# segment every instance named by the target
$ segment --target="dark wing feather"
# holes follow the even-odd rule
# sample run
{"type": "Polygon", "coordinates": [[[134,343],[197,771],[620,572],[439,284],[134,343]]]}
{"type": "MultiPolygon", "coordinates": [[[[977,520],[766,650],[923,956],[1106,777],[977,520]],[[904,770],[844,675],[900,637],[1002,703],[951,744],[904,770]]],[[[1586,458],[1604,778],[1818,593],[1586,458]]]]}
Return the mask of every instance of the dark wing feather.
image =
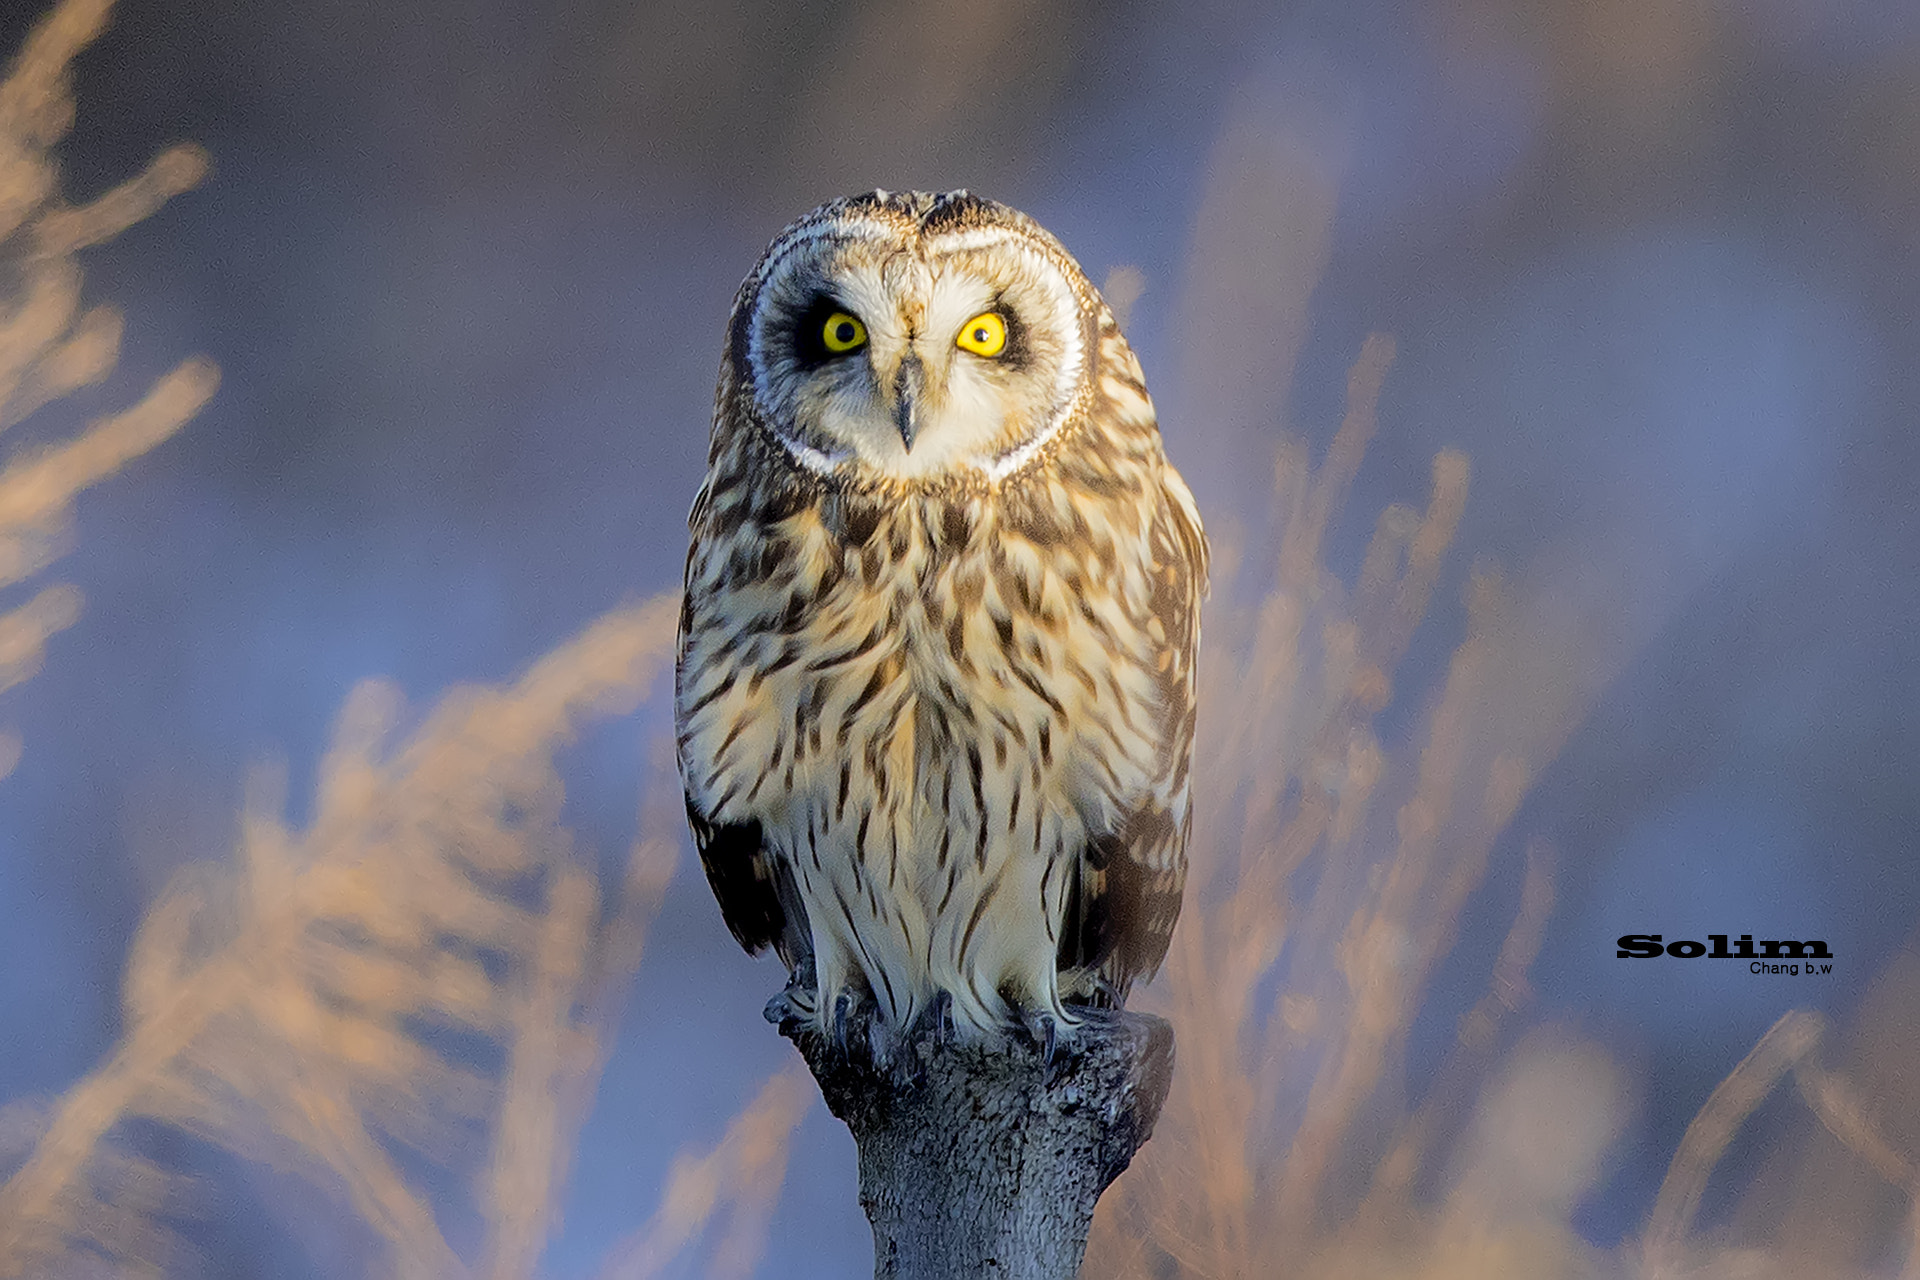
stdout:
{"type": "Polygon", "coordinates": [[[1190,817],[1188,798],[1195,709],[1194,662],[1198,641],[1200,604],[1207,587],[1208,549],[1189,495],[1177,480],[1172,480],[1148,533],[1153,589],[1146,608],[1166,638],[1155,658],[1161,693],[1161,778],[1112,831],[1092,838],[1083,852],[1069,896],[1059,952],[1060,968],[1097,971],[1106,990],[1095,995],[1123,1003],[1134,981],[1155,974],[1165,957],[1180,907],[1186,870],[1190,817]]]}
{"type": "Polygon", "coordinates": [[[1133,982],[1156,971],[1163,960],[1180,907],[1184,878],[1184,834],[1176,830],[1170,813],[1156,804],[1146,804],[1129,815],[1119,831],[1090,839],[1079,861],[1075,883],[1070,890],[1058,957],[1060,969],[1098,972],[1104,989],[1095,996],[1123,1003],[1133,982]]]}
{"type": "Polygon", "coordinates": [[[757,820],[736,824],[713,824],[687,796],[688,821],[704,871],[730,932],[751,955],[779,942],[786,926],[785,913],[763,845],[761,826],[757,820]]]}

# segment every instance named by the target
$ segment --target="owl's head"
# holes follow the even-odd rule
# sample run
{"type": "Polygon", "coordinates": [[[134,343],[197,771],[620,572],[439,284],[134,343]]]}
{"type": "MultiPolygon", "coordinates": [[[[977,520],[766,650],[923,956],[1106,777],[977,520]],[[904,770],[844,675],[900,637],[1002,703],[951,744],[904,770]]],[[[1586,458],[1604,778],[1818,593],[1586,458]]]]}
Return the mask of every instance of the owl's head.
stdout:
{"type": "Polygon", "coordinates": [[[732,323],[730,360],[761,421],[802,467],[824,474],[852,472],[888,480],[999,479],[1024,465],[1083,409],[1101,302],[1077,264],[1052,236],[1014,209],[958,191],[942,195],[877,191],[828,203],[788,227],[770,246],[741,288],[732,323]]]}

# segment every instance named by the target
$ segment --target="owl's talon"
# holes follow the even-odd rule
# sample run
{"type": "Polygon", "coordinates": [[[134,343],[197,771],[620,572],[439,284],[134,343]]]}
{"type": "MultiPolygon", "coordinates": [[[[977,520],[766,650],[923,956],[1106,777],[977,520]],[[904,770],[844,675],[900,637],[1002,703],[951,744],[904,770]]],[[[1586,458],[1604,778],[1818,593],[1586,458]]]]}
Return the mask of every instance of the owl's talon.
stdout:
{"type": "Polygon", "coordinates": [[[942,990],[936,992],[931,1000],[920,1012],[915,1019],[913,1039],[925,1042],[933,1048],[940,1048],[954,1041],[956,1029],[953,1013],[953,998],[949,992],[942,990]]]}
{"type": "Polygon", "coordinates": [[[1050,1079],[1060,1045],[1058,1020],[1049,1012],[1040,1011],[1029,1014],[1025,1020],[1027,1033],[1041,1051],[1042,1063],[1050,1079]]]}
{"type": "Polygon", "coordinates": [[[850,1030],[860,1003],[856,994],[852,989],[843,989],[835,998],[832,1015],[831,1036],[833,1047],[843,1056],[848,1056],[851,1045],[850,1030]]]}
{"type": "Polygon", "coordinates": [[[866,1030],[866,1044],[874,1072],[888,1078],[898,1091],[912,1088],[924,1082],[924,1067],[908,1042],[894,1037],[880,1019],[874,1018],[868,1022],[866,1030]]]}
{"type": "Polygon", "coordinates": [[[1048,1010],[1028,1014],[1024,1020],[1026,1030],[1040,1052],[1044,1082],[1050,1086],[1081,1056],[1082,1048],[1076,1033],[1076,1023],[1065,1022],[1048,1010]]]}
{"type": "Polygon", "coordinates": [[[956,1027],[953,1010],[954,1004],[951,993],[943,990],[936,996],[930,1011],[933,1037],[936,1045],[944,1046],[953,1042],[956,1038],[956,1027]]]}

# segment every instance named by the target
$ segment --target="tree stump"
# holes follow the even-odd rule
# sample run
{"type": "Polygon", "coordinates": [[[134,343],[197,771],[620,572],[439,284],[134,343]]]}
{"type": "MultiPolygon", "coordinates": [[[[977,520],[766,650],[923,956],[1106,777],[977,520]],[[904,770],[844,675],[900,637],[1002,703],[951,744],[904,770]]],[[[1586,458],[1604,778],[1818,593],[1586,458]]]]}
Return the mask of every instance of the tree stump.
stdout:
{"type": "MultiPolygon", "coordinates": [[[[866,1053],[834,1051],[809,1024],[786,1022],[780,1029],[802,1052],[832,1113],[848,1125],[858,1146],[860,1199],[873,1227],[877,1280],[1072,1280],[1079,1270],[1096,1201],[1150,1136],[1170,1086],[1174,1041],[1169,1023],[1147,1014],[1088,1010],[1069,1050],[1062,1048],[1049,1066],[1040,1047],[1017,1035],[982,1043],[944,1042],[924,1032],[907,1043],[903,1062],[879,1067],[866,1053]]],[[[862,1026],[849,1042],[869,1043],[862,1026]]]]}

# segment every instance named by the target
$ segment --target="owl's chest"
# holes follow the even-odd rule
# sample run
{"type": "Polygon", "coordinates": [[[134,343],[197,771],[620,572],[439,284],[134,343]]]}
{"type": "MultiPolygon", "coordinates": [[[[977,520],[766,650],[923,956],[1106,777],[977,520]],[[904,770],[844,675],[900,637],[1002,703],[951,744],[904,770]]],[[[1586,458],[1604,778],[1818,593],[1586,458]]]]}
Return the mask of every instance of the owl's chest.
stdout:
{"type": "Polygon", "coordinates": [[[806,606],[809,650],[831,660],[837,694],[795,691],[853,743],[887,744],[892,758],[924,778],[962,760],[974,770],[1021,772],[1040,785],[1085,771],[1091,751],[1105,776],[1132,775],[1151,753],[1150,735],[1128,732],[1128,723],[1144,728],[1152,698],[1140,630],[1127,607],[1128,569],[1095,573],[1076,548],[976,511],[964,519],[933,503],[888,512],[857,544],[823,534],[805,553],[818,588],[806,606]]]}
{"type": "Polygon", "coordinates": [[[1151,663],[1126,601],[1142,589],[1124,560],[1102,567],[1084,543],[1041,537],[990,512],[901,507],[848,535],[826,514],[805,511],[751,537],[707,540],[690,576],[688,626],[682,658],[682,751],[710,813],[727,820],[754,818],[798,842],[830,831],[888,831],[889,846],[917,847],[954,833],[1019,830],[1029,845],[1047,834],[1026,828],[1043,813],[1103,816],[1148,783],[1159,739],[1151,663]]]}
{"type": "Polygon", "coordinates": [[[1025,669],[1038,663],[1049,684],[1058,673],[1047,649],[1076,642],[1055,567],[990,522],[974,528],[951,520],[943,530],[940,512],[911,504],[884,516],[866,538],[854,545],[826,538],[814,554],[832,563],[809,610],[817,642],[830,645],[858,631],[872,646],[848,672],[879,671],[888,687],[923,713],[965,713],[999,704],[998,692],[1023,686],[1025,669]]]}
{"type": "Polygon", "coordinates": [[[922,728],[965,711],[1010,678],[1005,655],[986,643],[974,622],[987,609],[985,580],[991,573],[985,548],[969,543],[944,543],[917,510],[903,509],[881,520],[868,536],[854,543],[824,532],[806,557],[823,566],[806,609],[809,647],[826,656],[846,655],[846,661],[834,663],[841,684],[854,683],[871,694],[846,708],[853,717],[891,722],[907,717],[922,728]]]}

